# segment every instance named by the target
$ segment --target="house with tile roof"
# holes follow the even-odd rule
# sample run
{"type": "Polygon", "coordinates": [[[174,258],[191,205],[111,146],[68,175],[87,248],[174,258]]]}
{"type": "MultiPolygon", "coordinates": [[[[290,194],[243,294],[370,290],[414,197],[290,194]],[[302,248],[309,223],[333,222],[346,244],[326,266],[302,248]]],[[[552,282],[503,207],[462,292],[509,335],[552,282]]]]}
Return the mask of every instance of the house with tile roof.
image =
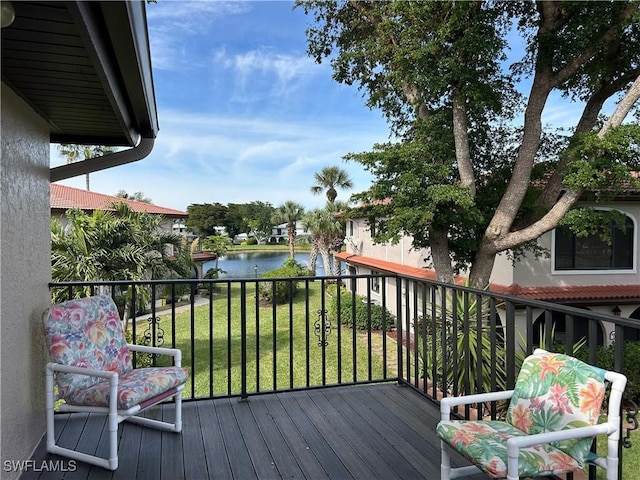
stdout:
{"type": "MultiPolygon", "coordinates": [[[[582,204],[591,208],[618,210],[626,215],[626,229],[613,227],[612,244],[608,245],[596,237],[577,238],[565,230],[557,229],[538,238],[538,244],[549,252],[548,258],[536,258],[532,255],[519,258],[515,263],[505,254],[498,255],[492,272],[490,289],[495,292],[508,294],[530,299],[552,302],[640,320],[640,241],[638,235],[640,220],[640,201],[636,195],[629,195],[610,204],[582,204]]],[[[435,271],[429,266],[429,250],[413,250],[411,237],[402,237],[397,244],[377,244],[373,242],[369,223],[366,218],[352,218],[347,221],[345,241],[346,250],[335,256],[347,265],[347,272],[353,275],[379,274],[400,274],[432,280],[436,279],[435,271]]],[[[380,300],[380,285],[367,285],[367,278],[362,278],[352,283],[359,293],[369,292],[373,301],[380,300]]],[[[601,323],[597,342],[607,346],[614,338],[613,325],[601,323]]],[[[386,300],[392,310],[397,307],[394,282],[390,277],[387,281],[386,300]]],[[[558,313],[555,318],[555,340],[561,341],[565,333],[565,318],[558,313]]],[[[524,333],[526,324],[523,312],[518,318],[515,326],[524,333]]],[[[534,340],[541,334],[536,325],[543,323],[534,311],[534,340]]],[[[580,337],[586,327],[578,321],[574,325],[580,337]]],[[[624,338],[639,340],[631,332],[624,338]]],[[[371,278],[369,282],[380,282],[371,278]]]]}
{"type": "MultiPolygon", "coordinates": [[[[51,218],[57,218],[64,225],[66,221],[65,212],[71,208],[78,208],[90,214],[96,210],[113,211],[113,203],[123,202],[129,206],[133,211],[159,215],[163,218],[159,228],[164,232],[171,232],[183,235],[188,242],[192,242],[195,237],[184,228],[184,222],[188,216],[188,212],[160,206],[153,204],[85,190],[55,183],[51,183],[50,191],[51,203],[51,218]]],[[[192,258],[195,263],[194,275],[201,279],[203,275],[202,269],[205,262],[215,259],[215,256],[207,252],[198,251],[192,253],[192,258]]]]}

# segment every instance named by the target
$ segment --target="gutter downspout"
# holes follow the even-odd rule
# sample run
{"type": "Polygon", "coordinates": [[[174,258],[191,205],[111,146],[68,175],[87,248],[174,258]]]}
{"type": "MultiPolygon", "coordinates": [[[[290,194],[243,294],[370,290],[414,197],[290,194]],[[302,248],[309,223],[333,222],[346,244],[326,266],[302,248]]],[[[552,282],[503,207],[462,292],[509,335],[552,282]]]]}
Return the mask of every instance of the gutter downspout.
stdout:
{"type": "Polygon", "coordinates": [[[109,154],[99,157],[88,159],[78,162],[55,167],[50,169],[50,181],[53,182],[86,174],[138,161],[148,156],[154,147],[155,138],[142,138],[136,146],[130,149],[109,154]]]}

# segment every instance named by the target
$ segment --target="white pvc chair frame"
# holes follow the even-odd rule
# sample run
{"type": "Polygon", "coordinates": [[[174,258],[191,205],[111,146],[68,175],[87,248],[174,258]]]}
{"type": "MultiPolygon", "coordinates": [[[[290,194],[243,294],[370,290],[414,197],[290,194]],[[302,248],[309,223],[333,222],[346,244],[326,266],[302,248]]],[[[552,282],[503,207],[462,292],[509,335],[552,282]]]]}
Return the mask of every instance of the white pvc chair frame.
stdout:
{"type": "MultiPolygon", "coordinates": [[[[618,480],[618,448],[621,423],[620,412],[622,396],[627,382],[626,376],[616,372],[608,371],[605,375],[605,379],[611,383],[611,391],[608,403],[607,421],[596,425],[560,431],[543,433],[507,439],[507,480],[518,480],[518,458],[520,449],[535,445],[570,439],[592,437],[603,434],[608,436],[607,458],[598,457],[592,462],[606,470],[606,480],[618,480]]],[[[447,397],[440,401],[441,421],[449,421],[452,407],[470,404],[482,404],[488,402],[511,399],[514,390],[495,392],[457,397],[447,397]]],[[[482,473],[480,469],[474,465],[456,468],[450,468],[450,446],[445,442],[441,440],[441,480],[447,480],[482,473]]],[[[545,353],[545,350],[537,349],[534,354],[545,353]]]]}
{"type": "MultiPolygon", "coordinates": [[[[172,395],[164,396],[157,401],[142,408],[138,404],[126,410],[117,409],[118,372],[102,371],[50,362],[46,367],[46,405],[47,437],[46,444],[48,452],[102,467],[109,470],[116,470],[118,466],[118,424],[125,420],[145,426],[172,432],[182,432],[182,392],[184,388],[184,384],[177,387],[177,392],[172,395]],[[56,444],[54,413],[54,404],[58,398],[54,391],[54,372],[60,372],[78,374],[109,379],[110,386],[109,407],[71,405],[64,403],[57,408],[61,412],[73,412],[102,413],[108,415],[109,449],[109,455],[108,459],[79,452],[56,444]],[[175,422],[172,423],[136,416],[143,411],[167,400],[175,397],[175,422]]],[[[128,344],[128,348],[132,351],[172,356],[176,367],[181,367],[181,350],[175,349],[128,344]]]]}

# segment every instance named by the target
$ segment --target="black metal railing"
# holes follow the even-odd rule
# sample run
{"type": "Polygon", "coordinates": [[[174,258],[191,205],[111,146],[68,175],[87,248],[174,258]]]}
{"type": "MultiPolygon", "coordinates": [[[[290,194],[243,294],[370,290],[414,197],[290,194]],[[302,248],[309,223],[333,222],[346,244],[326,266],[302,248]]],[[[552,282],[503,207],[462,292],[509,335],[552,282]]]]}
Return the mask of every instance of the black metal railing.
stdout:
{"type": "MultiPolygon", "coordinates": [[[[181,348],[190,377],[184,393],[185,400],[228,396],[243,397],[264,393],[362,383],[397,382],[415,389],[434,402],[443,397],[513,388],[522,360],[538,346],[572,354],[590,363],[628,374],[629,380],[625,402],[629,425],[635,422],[634,406],[640,387],[626,348],[640,339],[640,324],[638,320],[476,289],[398,275],[377,274],[330,277],[136,281],[50,284],[57,299],[96,293],[112,295],[128,322],[132,342],[181,348]]],[[[502,411],[496,403],[472,411],[468,406],[457,414],[467,418],[476,415],[498,418],[502,411]]],[[[138,355],[134,360],[137,365],[160,364],[166,360],[138,355]]]]}

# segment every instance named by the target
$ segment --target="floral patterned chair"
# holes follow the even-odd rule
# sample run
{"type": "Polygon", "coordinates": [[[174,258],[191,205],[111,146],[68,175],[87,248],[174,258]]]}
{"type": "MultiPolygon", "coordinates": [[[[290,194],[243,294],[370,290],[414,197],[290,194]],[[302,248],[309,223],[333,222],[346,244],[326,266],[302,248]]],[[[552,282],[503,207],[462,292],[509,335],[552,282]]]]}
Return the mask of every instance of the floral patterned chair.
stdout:
{"type": "Polygon", "coordinates": [[[47,452],[57,454],[113,470],[118,468],[117,444],[118,424],[124,419],[147,426],[175,432],[181,432],[181,394],[189,374],[181,366],[181,350],[127,344],[121,320],[113,300],[107,296],[95,296],[64,302],[51,307],[43,313],[44,331],[51,360],[46,367],[47,452]],[[71,412],[94,412],[108,415],[109,459],[83,453],[57,445],[54,427],[54,406],[59,397],[65,401],[58,406],[58,411],[71,412]],[[133,369],[130,351],[173,356],[174,366],[133,369]],[[175,423],[135,416],[142,411],[172,397],[175,399],[175,423]],[[54,391],[54,379],[57,386],[57,396],[54,391]]]}
{"type": "Polygon", "coordinates": [[[505,478],[515,480],[524,477],[548,476],[582,469],[587,461],[606,468],[606,479],[618,479],[618,444],[620,436],[620,406],[627,379],[624,375],[599,369],[566,355],[551,353],[538,349],[524,360],[514,390],[508,391],[446,398],[441,401],[441,420],[436,429],[441,441],[441,479],[448,479],[483,472],[492,478],[505,478]],[[505,421],[450,421],[450,409],[455,406],[510,399],[505,421]],[[593,437],[601,434],[608,435],[608,453],[606,459],[589,453],[593,437]],[[450,451],[452,447],[474,465],[454,469],[450,468],[450,451]],[[606,386],[611,383],[611,391],[608,401],[608,415],[605,423],[598,423],[606,386]]]}

